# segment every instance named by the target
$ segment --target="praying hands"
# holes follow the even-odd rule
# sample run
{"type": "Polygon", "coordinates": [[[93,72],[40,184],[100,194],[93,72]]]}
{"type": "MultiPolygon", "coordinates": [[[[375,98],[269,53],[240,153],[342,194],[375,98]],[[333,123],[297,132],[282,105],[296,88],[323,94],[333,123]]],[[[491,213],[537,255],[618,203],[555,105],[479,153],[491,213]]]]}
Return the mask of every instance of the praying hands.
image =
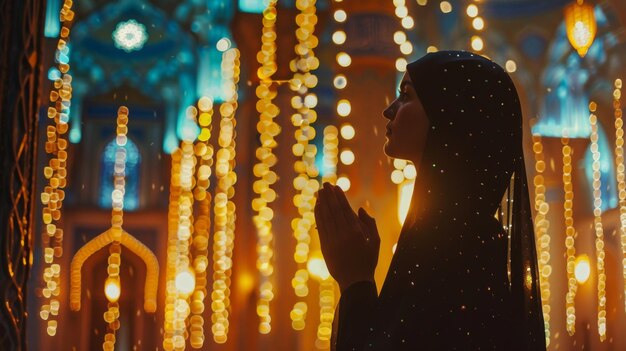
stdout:
{"type": "Polygon", "coordinates": [[[330,273],[344,292],[352,284],[362,281],[374,281],[374,273],[378,260],[380,241],[375,219],[368,215],[363,208],[359,208],[358,214],[353,211],[344,193],[341,188],[326,182],[318,192],[317,201],[314,211],[320,240],[321,250],[330,273]]]}

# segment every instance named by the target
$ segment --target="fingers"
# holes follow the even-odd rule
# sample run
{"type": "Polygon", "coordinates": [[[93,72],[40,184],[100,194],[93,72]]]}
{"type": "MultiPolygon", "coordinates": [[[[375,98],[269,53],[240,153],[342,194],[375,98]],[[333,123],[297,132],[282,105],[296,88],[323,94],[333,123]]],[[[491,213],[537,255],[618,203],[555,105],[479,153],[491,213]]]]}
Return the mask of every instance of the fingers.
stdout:
{"type": "Polygon", "coordinates": [[[345,204],[340,201],[339,197],[334,188],[334,186],[329,183],[324,183],[324,187],[322,189],[323,193],[325,196],[324,200],[328,200],[327,204],[331,211],[331,215],[334,220],[337,230],[341,231],[342,233],[346,233],[352,224],[349,220],[350,217],[345,214],[346,210],[345,208],[345,204]]]}
{"type": "MultiPolygon", "coordinates": [[[[345,195],[343,191],[340,187],[331,185],[329,187],[337,203],[340,207],[340,216],[342,216],[346,226],[354,227],[358,227],[358,222],[356,216],[345,195]]],[[[341,222],[341,217],[338,221],[341,222]]]]}
{"type": "Polygon", "coordinates": [[[366,228],[365,233],[370,240],[374,240],[374,242],[379,242],[380,240],[377,228],[375,219],[366,212],[364,208],[359,208],[359,213],[358,211],[359,218],[362,222],[366,228]]]}

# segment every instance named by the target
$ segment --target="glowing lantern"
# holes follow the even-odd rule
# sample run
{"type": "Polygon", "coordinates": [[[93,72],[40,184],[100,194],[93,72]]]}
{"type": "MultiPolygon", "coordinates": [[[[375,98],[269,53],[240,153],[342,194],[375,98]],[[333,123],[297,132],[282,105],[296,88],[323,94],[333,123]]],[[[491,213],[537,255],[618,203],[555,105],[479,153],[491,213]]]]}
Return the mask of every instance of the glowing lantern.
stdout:
{"type": "Polygon", "coordinates": [[[565,21],[568,38],[571,44],[577,51],[580,56],[584,57],[592,44],[595,36],[597,27],[595,18],[593,5],[583,4],[583,0],[578,0],[565,8],[565,21]]]}

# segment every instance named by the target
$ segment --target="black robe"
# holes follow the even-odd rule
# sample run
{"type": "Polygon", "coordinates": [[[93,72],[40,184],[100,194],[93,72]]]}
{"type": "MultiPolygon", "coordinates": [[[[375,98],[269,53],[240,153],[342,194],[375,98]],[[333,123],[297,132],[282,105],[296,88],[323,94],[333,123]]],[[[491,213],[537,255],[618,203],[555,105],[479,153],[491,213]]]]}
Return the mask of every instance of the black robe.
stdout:
{"type": "Polygon", "coordinates": [[[337,311],[333,331],[332,348],[338,350],[546,350],[544,327],[540,298],[534,234],[522,147],[522,117],[518,96],[510,77],[500,66],[481,56],[461,51],[442,51],[429,54],[407,66],[407,71],[429,120],[429,128],[410,209],[380,295],[372,282],[355,283],[343,292],[337,311]],[[493,217],[506,211],[506,219],[493,217]]]}

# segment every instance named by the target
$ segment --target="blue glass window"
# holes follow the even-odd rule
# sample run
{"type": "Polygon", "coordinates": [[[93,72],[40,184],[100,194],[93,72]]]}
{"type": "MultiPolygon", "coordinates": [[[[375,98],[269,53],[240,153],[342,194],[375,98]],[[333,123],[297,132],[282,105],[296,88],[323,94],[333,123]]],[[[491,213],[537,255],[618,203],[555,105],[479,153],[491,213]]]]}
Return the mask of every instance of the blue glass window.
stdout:
{"type": "MultiPolygon", "coordinates": [[[[139,172],[141,160],[141,156],[135,143],[128,137],[125,147],[126,153],[125,178],[124,210],[136,210],[139,205],[139,172]]],[[[100,190],[99,203],[102,208],[111,208],[112,204],[111,194],[114,189],[114,171],[116,148],[118,147],[115,139],[111,140],[104,149],[101,159],[100,176],[100,190]]]]}

